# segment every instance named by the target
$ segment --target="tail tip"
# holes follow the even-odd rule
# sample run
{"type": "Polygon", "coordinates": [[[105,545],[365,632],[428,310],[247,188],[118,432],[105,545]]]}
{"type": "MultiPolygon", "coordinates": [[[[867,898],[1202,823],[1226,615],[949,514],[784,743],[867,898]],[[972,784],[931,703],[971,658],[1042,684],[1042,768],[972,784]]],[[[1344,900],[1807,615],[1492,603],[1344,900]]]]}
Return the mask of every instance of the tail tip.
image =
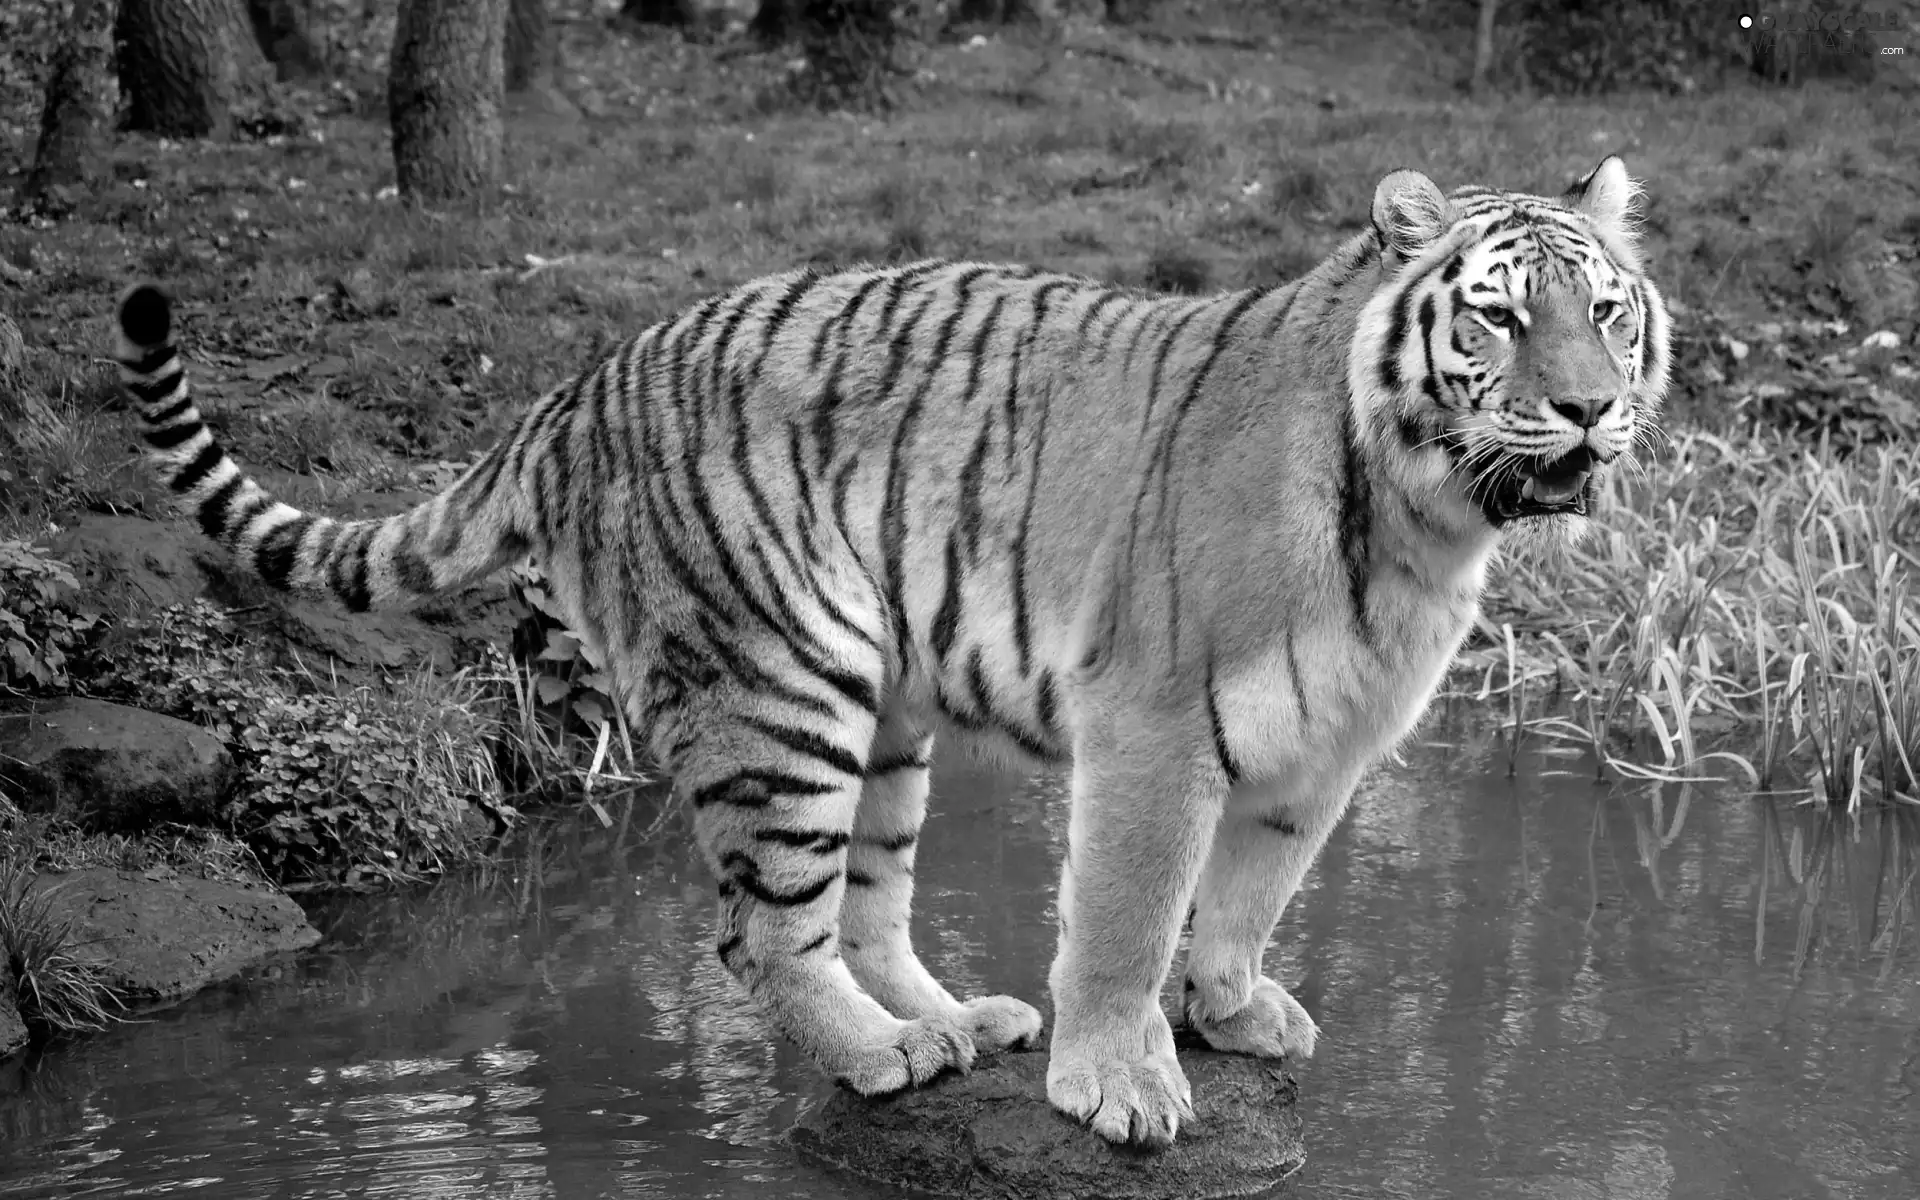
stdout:
{"type": "Polygon", "coordinates": [[[121,334],[136,347],[149,348],[165,344],[171,335],[171,305],[167,296],[158,286],[148,282],[139,282],[124,291],[119,304],[118,317],[121,334]]]}

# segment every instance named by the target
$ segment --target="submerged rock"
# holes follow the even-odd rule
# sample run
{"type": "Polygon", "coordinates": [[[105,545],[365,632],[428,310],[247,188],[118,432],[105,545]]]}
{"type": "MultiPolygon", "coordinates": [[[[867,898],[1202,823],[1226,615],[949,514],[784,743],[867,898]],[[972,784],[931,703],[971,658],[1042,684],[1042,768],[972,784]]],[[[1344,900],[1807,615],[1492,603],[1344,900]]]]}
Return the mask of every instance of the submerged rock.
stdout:
{"type": "Polygon", "coordinates": [[[207,820],[233,778],[235,765],[225,746],[210,732],[177,719],[94,699],[68,698],[36,704],[26,712],[0,714],[0,780],[10,783],[27,810],[54,813],[91,832],[135,831],[166,821],[189,823],[207,820]]]}
{"type": "Polygon", "coordinates": [[[815,1160],[863,1177],[928,1195],[983,1200],[1203,1200],[1269,1195],[1305,1162],[1293,1080],[1272,1063],[1213,1052],[1182,1036],[1178,1058],[1193,1088],[1196,1121],[1182,1125],[1173,1146],[1158,1153],[1110,1147],[1095,1134],[1050,1108],[1045,1095],[1047,1056],[1043,1051],[1008,1053],[981,1060],[967,1076],[950,1076],[928,1087],[871,1100],[839,1088],[798,1123],[789,1136],[800,1151],[815,1160]]]}
{"type": "Polygon", "coordinates": [[[41,875],[36,888],[51,891],[50,904],[58,918],[72,918],[79,943],[74,956],[99,964],[110,987],[132,1004],[173,1001],[232,977],[274,955],[311,946],[322,938],[290,896],[265,887],[183,877],[167,878],[101,868],[41,875]]]}

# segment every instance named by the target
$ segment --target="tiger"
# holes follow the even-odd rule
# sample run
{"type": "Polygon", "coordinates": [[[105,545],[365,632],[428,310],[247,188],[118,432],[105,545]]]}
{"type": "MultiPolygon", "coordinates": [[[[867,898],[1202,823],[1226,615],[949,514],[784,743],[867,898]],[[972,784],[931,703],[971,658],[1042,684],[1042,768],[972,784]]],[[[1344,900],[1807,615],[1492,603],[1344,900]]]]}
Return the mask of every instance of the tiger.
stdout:
{"type": "Polygon", "coordinates": [[[1364,224],[1297,280],[1205,295],[1164,294],[1028,265],[945,259],[770,274],[693,303],[547,391],[445,491],[385,520],[338,521],[277,502],[221,449],[190,396],[166,292],[144,281],[121,293],[115,357],[154,464],[198,526],[264,584],[364,612],[450,592],[532,557],[686,812],[718,893],[714,951],[766,1023],[840,1086],[870,1097],[924,1086],[985,1056],[1041,1044],[1039,1009],[1010,995],[956,997],[921,964],[909,932],[917,844],[928,809],[935,742],[1070,776],[1070,815],[1058,886],[1045,1089],[1051,1106],[1110,1143],[1164,1149],[1194,1117],[1193,1093],[1174,1051],[1176,1020],[1218,1051],[1275,1059],[1312,1056],[1320,1027],[1262,963],[1277,923],[1368,769],[1407,739],[1469,631],[1502,547],[1569,544],[1592,528],[1605,482],[1655,429],[1670,370],[1669,318],[1639,249],[1636,183],[1613,155],[1554,197],[1469,185],[1447,193],[1413,168],[1380,177],[1364,224]],[[1170,1014],[1160,999],[1185,936],[1184,980],[1170,1014]]]}

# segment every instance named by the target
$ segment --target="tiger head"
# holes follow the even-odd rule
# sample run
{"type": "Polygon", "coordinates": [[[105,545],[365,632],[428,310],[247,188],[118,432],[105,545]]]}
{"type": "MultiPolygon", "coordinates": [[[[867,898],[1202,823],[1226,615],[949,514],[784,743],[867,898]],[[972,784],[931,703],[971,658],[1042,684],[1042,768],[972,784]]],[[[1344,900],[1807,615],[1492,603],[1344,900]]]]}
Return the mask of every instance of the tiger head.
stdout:
{"type": "Polygon", "coordinates": [[[1387,445],[1396,437],[1408,452],[1407,482],[1467,523],[1572,536],[1585,526],[1601,478],[1647,433],[1668,385],[1670,323],[1660,295],[1645,274],[1630,219],[1637,188],[1618,157],[1608,157],[1563,195],[1554,199],[1469,185],[1446,195],[1418,171],[1396,171],[1379,182],[1371,212],[1385,274],[1360,316],[1348,372],[1354,396],[1387,445]]]}

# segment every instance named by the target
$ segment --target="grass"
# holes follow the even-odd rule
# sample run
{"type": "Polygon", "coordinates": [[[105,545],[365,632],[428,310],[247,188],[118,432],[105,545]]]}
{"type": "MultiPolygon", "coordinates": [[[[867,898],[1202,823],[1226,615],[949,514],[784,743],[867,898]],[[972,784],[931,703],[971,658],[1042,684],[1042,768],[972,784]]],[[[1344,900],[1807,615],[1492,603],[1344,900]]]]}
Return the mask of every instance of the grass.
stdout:
{"type": "Polygon", "coordinates": [[[79,942],[72,919],[57,915],[57,888],[35,887],[37,872],[12,852],[0,860],[0,963],[13,983],[17,1008],[28,1029],[42,1036],[99,1031],[117,1019],[116,1010],[122,1006],[97,965],[75,955],[79,942]]]}
{"type": "Polygon", "coordinates": [[[41,872],[60,873],[97,868],[179,875],[244,884],[259,884],[267,877],[250,847],[221,831],[201,827],[167,824],[137,833],[90,833],[69,823],[39,814],[23,813],[0,793],[0,834],[6,841],[6,861],[18,868],[41,872]]]}
{"type": "Polygon", "coordinates": [[[1480,684],[1460,694],[1507,697],[1509,728],[1575,741],[1622,775],[1678,781],[1728,773],[1759,790],[1803,789],[1815,800],[1845,808],[1867,798],[1920,806],[1920,614],[1911,600],[1920,530],[1920,452],[1911,446],[1879,446],[1846,456],[1763,427],[1736,434],[1682,432],[1645,476],[1620,485],[1603,534],[1557,561],[1519,560],[1499,574],[1480,643],[1461,665],[1480,684]],[[1529,717],[1528,694],[1570,712],[1529,717]]]}
{"type": "MultiPolygon", "coordinates": [[[[1553,192],[1616,150],[1650,189],[1644,230],[1655,277],[1674,304],[1679,356],[1669,435],[1616,490],[1597,538],[1555,559],[1516,558],[1497,573],[1484,620],[1448,686],[1502,727],[1511,757],[1536,738],[1583,750],[1597,774],[1671,780],[1723,777],[1825,803],[1920,803],[1920,639],[1911,610],[1920,522],[1920,465],[1898,414],[1918,399],[1911,291],[1920,224],[1903,217],[1920,174],[1920,136],[1897,62],[1869,82],[1784,89],[1741,84],[1700,95],[1459,101],[1448,86],[1460,47],[1375,22],[1356,34],[1320,30],[1305,52],[1185,47],[1180,68],[1223,83],[1215,93],[1181,88],[1103,57],[1058,56],[1011,30],[982,47],[934,46],[917,96],[889,117],[820,115],[765,103],[783,60],[568,26],[567,60],[591,103],[581,121],[528,120],[509,128],[510,190],[496,207],[437,215],[395,204],[384,125],[353,108],[317,121],[318,135],[236,147],[122,139],[111,178],[64,221],[7,236],[35,385],[74,440],[47,460],[0,445],[0,461],[31,483],[0,496],[0,527],[39,528],[82,506],[156,511],[94,358],[111,295],[136,270],[162,270],[177,294],[209,409],[247,457],[316,473],[335,491],[386,486],[483,448],[544,388],[642,327],[711,292],[781,267],[938,254],[1026,261],[1181,292],[1297,276],[1361,223],[1378,176],[1414,164],[1446,186],[1473,180],[1553,192]],[[1862,337],[1885,328],[1896,345],[1862,355],[1862,337]],[[1296,98],[1333,89],[1346,98],[1326,106],[1296,98]]],[[[637,778],[616,725],[587,753],[558,739],[538,672],[496,676],[514,706],[508,736],[542,788],[596,773],[621,788],[637,778]]]]}

